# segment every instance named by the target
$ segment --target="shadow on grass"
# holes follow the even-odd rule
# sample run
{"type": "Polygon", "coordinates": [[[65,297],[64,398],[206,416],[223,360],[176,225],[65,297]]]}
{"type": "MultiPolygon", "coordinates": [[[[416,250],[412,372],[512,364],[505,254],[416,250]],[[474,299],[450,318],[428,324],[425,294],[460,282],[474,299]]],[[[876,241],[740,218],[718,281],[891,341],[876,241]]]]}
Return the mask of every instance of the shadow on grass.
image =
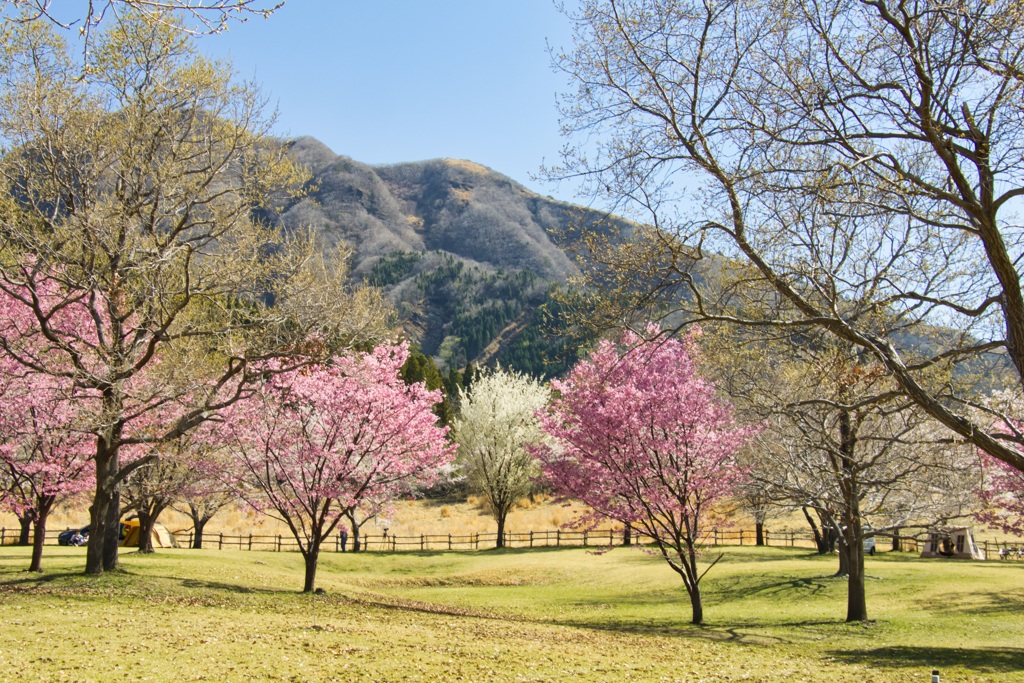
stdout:
{"type": "Polygon", "coordinates": [[[76,572],[63,572],[47,573],[31,572],[26,570],[0,578],[0,590],[9,589],[16,590],[22,588],[42,586],[59,582],[74,581],[78,579],[86,580],[90,577],[80,571],[76,572]]]}
{"type": "Polygon", "coordinates": [[[848,578],[831,575],[818,575],[809,577],[793,578],[779,578],[768,576],[762,577],[759,581],[747,575],[741,579],[718,579],[701,588],[705,598],[717,603],[722,602],[733,602],[756,597],[783,599],[788,597],[805,599],[815,597],[838,586],[845,586],[848,578]]]}
{"type": "Polygon", "coordinates": [[[964,604],[957,600],[951,600],[940,596],[922,601],[921,605],[931,611],[946,613],[962,614],[966,616],[975,615],[990,616],[996,614],[1004,614],[1014,616],[1024,613],[1024,592],[1019,591],[1011,593],[1005,591],[984,593],[971,591],[970,596],[970,604],[964,604]]]}
{"type": "Polygon", "coordinates": [[[238,594],[264,594],[268,595],[291,594],[295,592],[276,589],[253,588],[235,584],[195,579],[182,579],[179,577],[171,577],[169,576],[165,578],[171,581],[180,581],[180,585],[185,588],[192,589],[203,589],[207,590],[238,594]]]}
{"type": "Polygon", "coordinates": [[[846,663],[893,668],[933,668],[941,670],[945,668],[956,667],[978,672],[995,673],[1015,672],[1024,669],[1024,648],[991,648],[965,649],[937,647],[891,646],[866,650],[834,650],[828,654],[846,663]]]}

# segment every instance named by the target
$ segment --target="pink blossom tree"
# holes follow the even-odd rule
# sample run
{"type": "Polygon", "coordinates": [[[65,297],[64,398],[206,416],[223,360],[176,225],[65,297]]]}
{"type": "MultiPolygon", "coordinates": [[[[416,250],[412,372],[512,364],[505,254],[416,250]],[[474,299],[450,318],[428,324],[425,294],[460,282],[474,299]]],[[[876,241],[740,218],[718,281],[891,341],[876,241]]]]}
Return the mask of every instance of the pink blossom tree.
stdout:
{"type": "Polygon", "coordinates": [[[22,371],[8,356],[0,356],[0,392],[4,405],[0,418],[0,466],[9,485],[0,492],[0,505],[14,512],[20,518],[31,519],[33,526],[33,547],[29,571],[42,571],[42,556],[48,517],[58,502],[65,498],[90,489],[94,484],[89,459],[91,452],[89,435],[80,430],[79,406],[74,397],[64,396],[61,385],[51,377],[22,371]]]}
{"type": "Polygon", "coordinates": [[[320,545],[355,507],[370,500],[380,505],[421,486],[431,486],[441,470],[453,461],[455,448],[446,439],[447,428],[438,427],[432,407],[442,399],[438,391],[428,391],[422,383],[405,384],[398,373],[409,352],[405,344],[396,346],[379,346],[373,352],[336,357],[332,363],[269,376],[251,399],[236,403],[226,416],[226,427],[236,454],[243,481],[242,494],[250,504],[285,523],[293,533],[305,561],[304,593],[314,590],[320,545]]]}
{"type": "Polygon", "coordinates": [[[1024,537],[1024,473],[1012,466],[987,454],[982,454],[983,484],[979,492],[984,507],[974,516],[977,520],[1005,533],[1024,537]]]}
{"type": "MultiPolygon", "coordinates": [[[[991,454],[980,451],[982,476],[977,491],[983,507],[974,515],[976,519],[992,528],[1009,534],[1024,535],[1024,473],[991,454]]],[[[1020,442],[1024,437],[1024,394],[1012,391],[996,391],[977,407],[981,419],[987,419],[991,424],[990,431],[1010,443],[1020,442]]]]}
{"type": "MultiPolygon", "coordinates": [[[[592,524],[606,517],[629,525],[652,538],[663,558],[682,579],[691,601],[693,624],[704,623],[700,581],[716,560],[702,570],[698,563],[707,534],[704,523],[712,504],[733,492],[743,473],[735,455],[755,430],[734,425],[731,406],[716,397],[715,386],[699,376],[695,361],[697,349],[693,334],[683,338],[646,341],[632,332],[625,332],[617,345],[605,340],[563,380],[552,382],[556,397],[543,419],[543,428],[560,442],[560,446],[536,449],[548,478],[559,494],[582,501],[593,510],[579,521],[592,524]]],[[[647,336],[657,336],[655,328],[647,336]]]]}

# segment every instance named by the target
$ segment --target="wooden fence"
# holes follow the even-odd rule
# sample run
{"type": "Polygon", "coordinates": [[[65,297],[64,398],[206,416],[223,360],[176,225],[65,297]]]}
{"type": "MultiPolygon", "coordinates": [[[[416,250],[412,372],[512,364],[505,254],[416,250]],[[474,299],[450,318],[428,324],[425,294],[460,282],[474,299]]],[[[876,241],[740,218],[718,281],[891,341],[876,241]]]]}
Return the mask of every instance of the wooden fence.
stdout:
{"type": "MultiPolygon", "coordinates": [[[[361,549],[372,552],[475,550],[495,548],[497,541],[497,533],[396,535],[385,533],[363,533],[360,537],[361,549]]],[[[624,530],[620,527],[585,531],[565,530],[561,529],[505,533],[505,548],[584,547],[598,547],[621,546],[625,543],[624,530]]],[[[213,549],[276,551],[298,551],[298,546],[293,537],[282,535],[236,535],[206,533],[204,537],[204,548],[213,549]]],[[[815,548],[814,537],[809,531],[772,530],[764,529],[764,544],[772,546],[815,548]]],[[[754,546],[756,541],[754,529],[712,529],[706,539],[706,546],[754,546]]],[[[1013,548],[1013,558],[1024,558],[1024,541],[1018,542],[985,542],[986,556],[992,559],[999,559],[999,548],[1013,548]]],[[[0,546],[18,543],[19,530],[0,528],[0,546]]],[[[192,547],[193,531],[171,532],[180,547],[192,547]]],[[[327,539],[321,549],[327,551],[341,551],[341,539],[337,533],[327,539]]],[[[47,530],[47,545],[55,545],[62,530],[47,530]]],[[[634,529],[630,540],[634,543],[647,543],[651,540],[634,529]]],[[[917,551],[917,542],[912,538],[903,538],[903,550],[917,551]]],[[[879,549],[888,549],[889,539],[878,537],[879,549]]],[[[351,536],[348,540],[348,550],[353,549],[351,536]]]]}

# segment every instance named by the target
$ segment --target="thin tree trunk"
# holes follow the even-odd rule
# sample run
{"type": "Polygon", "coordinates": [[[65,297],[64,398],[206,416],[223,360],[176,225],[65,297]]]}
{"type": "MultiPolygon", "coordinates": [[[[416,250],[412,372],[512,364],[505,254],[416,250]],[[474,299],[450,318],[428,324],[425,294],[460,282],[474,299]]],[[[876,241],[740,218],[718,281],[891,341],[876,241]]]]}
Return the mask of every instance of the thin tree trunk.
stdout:
{"type": "Polygon", "coordinates": [[[497,523],[497,535],[496,548],[500,549],[505,547],[505,541],[504,534],[507,510],[497,510],[495,516],[497,523]]]}
{"type": "Polygon", "coordinates": [[[838,568],[834,576],[837,577],[849,577],[849,549],[840,545],[838,554],[839,562],[838,568]]]}
{"type": "Polygon", "coordinates": [[[356,521],[354,511],[350,510],[345,512],[346,517],[350,523],[352,546],[352,552],[359,552],[361,549],[360,534],[360,527],[356,521]]]}
{"type": "Polygon", "coordinates": [[[701,625],[704,623],[702,598],[699,586],[699,580],[700,574],[698,573],[696,548],[689,544],[687,557],[689,565],[688,570],[690,578],[688,579],[686,574],[683,575],[684,583],[690,598],[692,614],[691,623],[695,625],[701,625]]]}
{"type": "Polygon", "coordinates": [[[892,542],[892,551],[897,552],[902,551],[902,539],[900,533],[900,528],[896,527],[893,531],[892,542]]]}
{"type": "Polygon", "coordinates": [[[802,506],[802,511],[807,521],[811,528],[816,548],[818,554],[824,554],[827,550],[825,541],[822,533],[810,514],[807,506],[802,506]]]}
{"type": "Polygon", "coordinates": [[[193,522],[194,534],[192,546],[193,549],[202,549],[204,530],[209,519],[198,516],[193,516],[193,522]]]}
{"type": "Polygon", "coordinates": [[[107,510],[107,525],[105,531],[105,538],[103,553],[103,571],[111,571],[117,568],[119,563],[120,523],[120,490],[119,485],[114,488],[110,504],[107,510]]]}
{"type": "Polygon", "coordinates": [[[310,545],[308,551],[303,554],[305,562],[305,575],[303,592],[307,593],[315,591],[315,582],[317,570],[319,548],[320,544],[319,540],[314,540],[310,545]]]}
{"type": "Polygon", "coordinates": [[[42,565],[41,563],[46,534],[46,523],[55,501],[55,497],[47,497],[46,499],[37,501],[37,510],[34,522],[34,533],[32,554],[29,571],[38,572],[42,572],[42,565]]]}
{"type": "Polygon", "coordinates": [[[701,625],[704,623],[703,616],[703,610],[701,593],[700,593],[699,585],[689,592],[691,602],[692,616],[691,623],[695,625],[701,625]]]}
{"type": "Polygon", "coordinates": [[[755,542],[756,546],[764,546],[764,522],[755,522],[755,532],[756,540],[755,542]]]}
{"type": "Polygon", "coordinates": [[[34,511],[28,511],[23,515],[18,517],[18,520],[20,528],[18,544],[20,546],[28,546],[30,543],[30,531],[33,519],[33,515],[34,511]]]}
{"type": "Polygon", "coordinates": [[[632,545],[632,528],[630,524],[626,523],[623,530],[623,546],[628,547],[632,545]]]}
{"type": "Polygon", "coordinates": [[[847,622],[862,621],[867,620],[863,547],[864,532],[859,507],[860,500],[858,474],[854,459],[857,442],[857,430],[848,411],[842,411],[839,416],[841,465],[843,469],[842,486],[846,511],[844,517],[845,526],[844,530],[845,550],[843,554],[847,557],[848,589],[847,622]]]}

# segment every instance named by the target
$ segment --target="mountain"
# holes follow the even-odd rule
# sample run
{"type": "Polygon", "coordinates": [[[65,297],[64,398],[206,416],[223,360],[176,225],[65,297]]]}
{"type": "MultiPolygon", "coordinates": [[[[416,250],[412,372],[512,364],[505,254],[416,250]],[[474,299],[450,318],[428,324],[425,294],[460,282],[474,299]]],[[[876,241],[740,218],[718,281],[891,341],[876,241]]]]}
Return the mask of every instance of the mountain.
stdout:
{"type": "Polygon", "coordinates": [[[552,376],[575,360],[574,349],[563,349],[557,340],[542,335],[544,313],[557,312],[550,294],[552,287],[563,283],[576,268],[558,240],[572,226],[629,231],[629,224],[605,214],[538,195],[505,176],[469,161],[446,159],[372,167],[335,153],[314,138],[305,137],[289,142],[293,159],[308,167],[312,175],[307,196],[283,209],[280,219],[284,228],[310,226],[318,231],[327,249],[345,241],[354,249],[353,276],[382,287],[397,306],[407,333],[425,352],[447,367],[497,362],[538,375],[552,376]]]}

